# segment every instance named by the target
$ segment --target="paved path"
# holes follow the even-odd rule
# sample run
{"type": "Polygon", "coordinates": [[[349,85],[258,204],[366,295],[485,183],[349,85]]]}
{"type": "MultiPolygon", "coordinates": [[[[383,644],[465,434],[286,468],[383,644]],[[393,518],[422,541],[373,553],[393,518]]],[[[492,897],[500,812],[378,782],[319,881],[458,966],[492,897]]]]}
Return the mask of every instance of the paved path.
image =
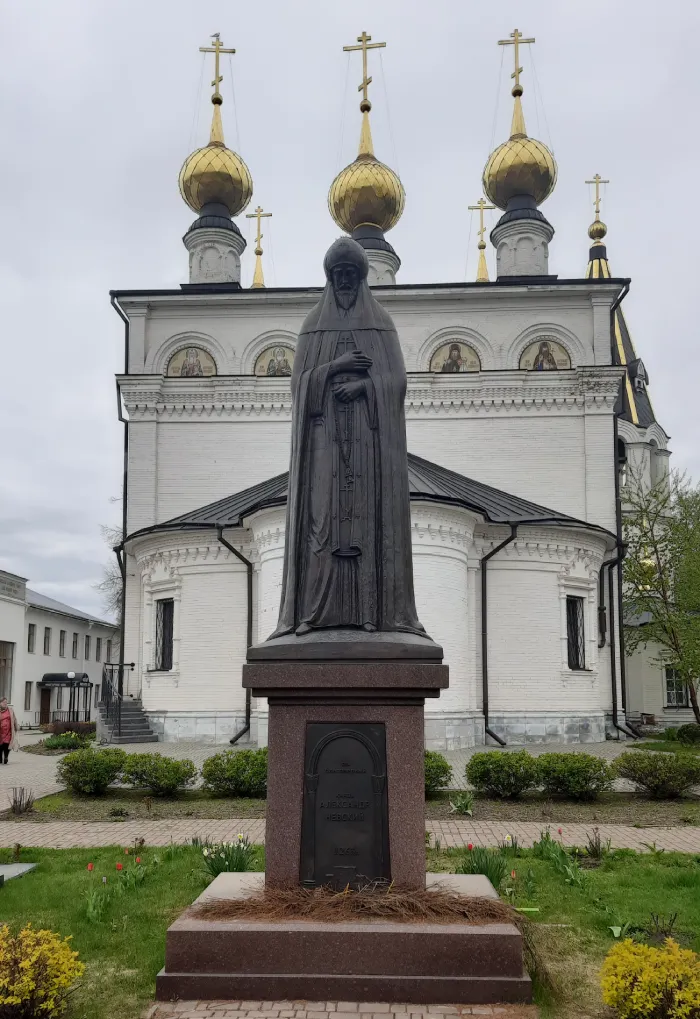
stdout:
{"type": "Polygon", "coordinates": [[[184,1001],[155,1004],[147,1014],[147,1019],[390,1019],[395,1014],[401,1019],[457,1019],[461,1016],[482,1015],[499,1015],[506,1019],[536,1019],[538,1012],[535,1006],[494,1005],[464,1006],[393,1004],[372,1002],[300,1001],[184,1001]]]}
{"type": "MultiPolygon", "coordinates": [[[[0,822],[0,846],[11,846],[18,842],[28,846],[64,848],[107,846],[111,845],[130,846],[139,838],[147,845],[187,844],[195,837],[217,841],[233,841],[239,833],[247,835],[253,843],[263,843],[265,839],[265,819],[235,819],[213,820],[178,819],[174,820],[111,822],[82,822],[78,821],[38,823],[6,821],[0,822]]],[[[426,829],[442,848],[473,845],[498,846],[509,835],[516,838],[521,846],[526,847],[538,839],[545,826],[539,822],[485,822],[461,820],[426,821],[426,829]]],[[[600,824],[598,828],[603,841],[610,839],[613,848],[631,848],[644,852],[654,845],[660,849],[700,854],[700,827],[659,827],[640,829],[624,825],[600,824]]],[[[565,845],[585,846],[594,825],[552,823],[549,831],[565,845]]]]}

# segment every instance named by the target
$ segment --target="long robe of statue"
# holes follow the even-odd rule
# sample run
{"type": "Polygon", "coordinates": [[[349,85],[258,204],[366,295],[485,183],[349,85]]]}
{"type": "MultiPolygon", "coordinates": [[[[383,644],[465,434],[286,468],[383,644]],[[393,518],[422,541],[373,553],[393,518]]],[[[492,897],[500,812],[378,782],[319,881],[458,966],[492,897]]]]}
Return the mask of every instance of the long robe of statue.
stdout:
{"type": "Polygon", "coordinates": [[[410,529],[410,510],[404,408],[406,373],[398,336],[391,318],[373,297],[367,284],[368,262],[362,247],[350,238],[341,238],[331,246],[323,263],[328,283],[317,306],[309,313],[299,336],[292,373],[292,438],[283,583],[279,623],[273,637],[293,632],[301,635],[315,629],[354,627],[366,630],[424,632],[415,610],[410,529]]]}

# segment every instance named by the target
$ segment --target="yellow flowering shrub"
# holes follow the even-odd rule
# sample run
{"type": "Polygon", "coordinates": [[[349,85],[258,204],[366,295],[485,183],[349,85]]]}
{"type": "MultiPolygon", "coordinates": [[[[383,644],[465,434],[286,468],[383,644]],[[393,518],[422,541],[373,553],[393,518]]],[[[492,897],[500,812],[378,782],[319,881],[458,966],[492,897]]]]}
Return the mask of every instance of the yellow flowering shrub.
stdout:
{"type": "Polygon", "coordinates": [[[604,962],[601,973],[601,984],[604,1002],[616,1009],[620,1019],[700,1019],[700,957],[691,950],[682,949],[669,937],[661,948],[636,943],[628,939],[613,946],[604,962]]]}
{"type": "Polygon", "coordinates": [[[74,982],[83,974],[85,967],[78,959],[78,953],[70,948],[70,938],[63,938],[49,930],[36,930],[29,923],[14,937],[7,925],[0,925],[0,1019],[46,1019],[63,1013],[67,993],[74,982]]]}

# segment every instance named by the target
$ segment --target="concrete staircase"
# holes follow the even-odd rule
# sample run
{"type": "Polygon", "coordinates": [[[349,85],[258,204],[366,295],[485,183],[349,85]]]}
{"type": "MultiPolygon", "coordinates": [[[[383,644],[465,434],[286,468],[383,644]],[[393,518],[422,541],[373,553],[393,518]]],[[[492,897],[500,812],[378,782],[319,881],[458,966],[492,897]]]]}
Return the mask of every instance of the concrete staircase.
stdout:
{"type": "Polygon", "coordinates": [[[106,731],[107,737],[110,743],[115,744],[145,743],[158,742],[158,738],[151,728],[140,699],[124,698],[121,705],[121,735],[117,735],[112,729],[101,704],[98,706],[100,711],[101,728],[106,731]]]}

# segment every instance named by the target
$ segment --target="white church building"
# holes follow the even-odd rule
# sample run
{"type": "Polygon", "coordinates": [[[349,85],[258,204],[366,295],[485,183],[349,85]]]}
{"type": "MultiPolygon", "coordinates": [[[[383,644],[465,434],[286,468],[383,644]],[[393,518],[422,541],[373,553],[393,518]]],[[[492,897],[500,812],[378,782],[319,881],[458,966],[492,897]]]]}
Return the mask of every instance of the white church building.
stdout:
{"type": "MultiPolygon", "coordinates": [[[[651,409],[644,366],[635,354],[621,308],[630,280],[610,274],[597,200],[588,267],[579,279],[562,279],[552,272],[549,247],[554,231],[539,207],[556,185],[556,164],[546,145],[527,136],[517,74],[511,136],[492,153],[483,173],[484,193],[504,213],[491,233],[498,278],[487,279],[482,223],[477,281],[401,284],[399,258],[385,235],[403,214],[404,190],[397,175],[374,157],[365,80],[359,154],[331,185],[328,207],[337,224],[366,248],[375,296],[395,320],[408,374],[406,408],[416,601],[421,623],[445,652],[450,688],[425,708],[426,746],[436,749],[464,748],[484,743],[589,742],[630,735],[628,715],[663,709],[663,671],[658,667],[658,705],[651,708],[632,689],[621,642],[620,605],[621,497],[628,463],[640,464],[652,480],[668,470],[668,438],[651,409]]],[[[266,639],[276,626],[281,588],[290,436],[290,377],[297,334],[321,289],[264,286],[259,229],[253,287],[240,287],[240,260],[245,244],[235,220],[252,198],[252,178],[242,158],[224,146],[220,94],[215,90],[210,142],[187,158],[180,173],[180,192],[197,217],[183,239],[189,254],[189,281],[176,290],[113,291],[112,301],[125,323],[126,367],[118,379],[127,436],[124,547],[125,601],[123,661],[135,664],[124,678],[125,694],[141,700],[153,730],[166,740],[267,742],[267,702],[247,700],[240,678],[248,644],[266,639]]]]}

